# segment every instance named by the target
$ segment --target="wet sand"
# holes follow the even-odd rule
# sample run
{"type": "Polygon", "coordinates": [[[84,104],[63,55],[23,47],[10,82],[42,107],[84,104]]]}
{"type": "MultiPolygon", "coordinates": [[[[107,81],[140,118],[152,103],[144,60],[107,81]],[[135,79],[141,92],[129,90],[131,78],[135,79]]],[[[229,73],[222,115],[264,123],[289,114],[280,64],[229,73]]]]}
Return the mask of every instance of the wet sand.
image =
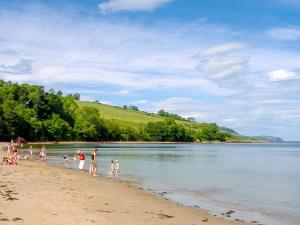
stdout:
{"type": "MultiPolygon", "coordinates": [[[[196,225],[200,224],[215,225],[232,225],[247,224],[236,221],[232,221],[215,217],[204,210],[179,205],[134,187],[125,182],[115,182],[105,178],[89,176],[87,173],[61,167],[53,166],[37,161],[27,160],[23,160],[16,166],[1,165],[0,172],[0,224],[52,225],[57,224],[71,224],[86,225],[90,224],[109,225],[158,225],[162,224],[171,225],[196,225]]],[[[1,149],[0,154],[2,160],[3,152],[1,149]]]]}

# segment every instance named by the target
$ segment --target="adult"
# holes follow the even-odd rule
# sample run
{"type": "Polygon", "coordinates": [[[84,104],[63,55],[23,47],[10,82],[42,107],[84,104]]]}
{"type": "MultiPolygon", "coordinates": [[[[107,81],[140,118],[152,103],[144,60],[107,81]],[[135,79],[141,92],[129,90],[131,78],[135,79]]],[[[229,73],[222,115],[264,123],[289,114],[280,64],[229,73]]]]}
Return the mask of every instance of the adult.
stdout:
{"type": "Polygon", "coordinates": [[[45,145],[43,145],[40,152],[40,157],[41,161],[45,161],[46,155],[46,149],[45,145]]]}
{"type": "Polygon", "coordinates": [[[79,169],[82,170],[83,170],[85,162],[85,154],[79,150],[77,152],[79,160],[80,160],[79,165],[79,169]]]}
{"type": "Polygon", "coordinates": [[[89,169],[89,173],[94,176],[96,176],[97,167],[96,154],[97,150],[98,149],[94,148],[92,153],[91,155],[91,159],[89,169]]]}
{"type": "Polygon", "coordinates": [[[19,160],[19,156],[18,158],[19,154],[19,150],[15,147],[13,147],[13,154],[12,159],[13,165],[17,165],[17,161],[19,160]]]}

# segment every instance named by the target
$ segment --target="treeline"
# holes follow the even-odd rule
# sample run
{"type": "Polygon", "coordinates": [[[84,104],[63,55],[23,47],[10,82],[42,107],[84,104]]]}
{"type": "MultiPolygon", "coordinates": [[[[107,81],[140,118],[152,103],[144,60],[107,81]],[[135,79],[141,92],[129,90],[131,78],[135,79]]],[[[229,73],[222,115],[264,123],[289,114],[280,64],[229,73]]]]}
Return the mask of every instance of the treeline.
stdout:
{"type": "Polygon", "coordinates": [[[44,87],[36,85],[20,84],[5,82],[0,80],[0,140],[5,141],[16,138],[19,136],[31,141],[52,141],[71,140],[94,141],[176,141],[181,142],[204,141],[224,141],[232,135],[228,132],[220,131],[216,124],[194,123],[180,123],[171,116],[167,116],[164,121],[153,123],[134,125],[123,121],[115,120],[106,120],[101,117],[101,113],[97,108],[85,106],[79,108],[75,101],[80,99],[80,95],[76,94],[64,96],[61,91],[56,92],[53,90],[45,91],[44,87]]]}
{"type": "Polygon", "coordinates": [[[168,118],[172,118],[176,120],[186,121],[191,122],[196,122],[196,119],[194,117],[190,117],[186,118],[182,117],[177,114],[173,114],[165,111],[165,110],[162,109],[158,111],[157,115],[168,118]]]}

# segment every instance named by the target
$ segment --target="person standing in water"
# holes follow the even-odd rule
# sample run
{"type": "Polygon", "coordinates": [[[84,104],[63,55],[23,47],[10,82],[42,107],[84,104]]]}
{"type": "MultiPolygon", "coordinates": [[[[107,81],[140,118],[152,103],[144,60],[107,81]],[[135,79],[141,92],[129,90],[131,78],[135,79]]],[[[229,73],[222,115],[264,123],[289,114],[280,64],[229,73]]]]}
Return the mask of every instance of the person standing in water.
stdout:
{"type": "Polygon", "coordinates": [[[77,159],[77,155],[75,154],[73,157],[74,165],[76,163],[77,159]]]}
{"type": "Polygon", "coordinates": [[[80,162],[79,163],[79,169],[82,170],[83,170],[85,162],[85,154],[79,150],[77,152],[80,162]]]}
{"type": "Polygon", "coordinates": [[[89,173],[94,176],[96,176],[97,169],[97,165],[96,156],[97,150],[98,149],[94,148],[92,153],[91,156],[91,160],[89,169],[89,173]]]}
{"type": "Polygon", "coordinates": [[[32,157],[33,152],[32,147],[33,146],[30,146],[29,153],[30,157],[32,157]]]}
{"type": "Polygon", "coordinates": [[[121,173],[120,168],[119,161],[117,160],[116,159],[114,165],[115,163],[115,173],[116,179],[118,179],[121,173]]]}
{"type": "Polygon", "coordinates": [[[67,154],[65,154],[64,156],[63,154],[64,163],[68,163],[69,162],[69,158],[67,154]]]}
{"type": "Polygon", "coordinates": [[[109,176],[115,180],[116,180],[116,169],[115,165],[114,160],[111,160],[110,167],[110,171],[109,176]]]}
{"type": "Polygon", "coordinates": [[[45,145],[43,145],[40,153],[40,157],[41,161],[45,161],[46,155],[46,149],[45,145]]]}

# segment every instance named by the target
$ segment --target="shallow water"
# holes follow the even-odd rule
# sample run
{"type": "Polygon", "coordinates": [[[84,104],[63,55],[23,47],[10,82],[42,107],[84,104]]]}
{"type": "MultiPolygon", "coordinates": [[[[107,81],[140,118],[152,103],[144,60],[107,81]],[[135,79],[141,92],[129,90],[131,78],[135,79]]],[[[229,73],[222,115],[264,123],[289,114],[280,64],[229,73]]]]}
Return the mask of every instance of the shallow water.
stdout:
{"type": "MultiPolygon", "coordinates": [[[[238,218],[250,222],[254,220],[267,225],[293,225],[300,224],[300,143],[270,144],[214,144],[208,145],[192,144],[101,144],[47,145],[48,153],[47,160],[51,163],[63,165],[63,154],[67,154],[72,158],[78,148],[90,154],[94,146],[99,149],[97,156],[99,170],[102,175],[107,175],[110,159],[119,159],[123,178],[134,178],[140,180],[141,184],[146,190],[157,193],[166,192],[163,196],[186,205],[197,206],[204,208],[219,216],[225,211],[232,210],[237,211],[231,215],[232,219],[238,218]]],[[[66,167],[77,168],[77,164],[71,161],[66,167]]],[[[87,156],[85,168],[88,169],[90,156],[87,156]]]]}

